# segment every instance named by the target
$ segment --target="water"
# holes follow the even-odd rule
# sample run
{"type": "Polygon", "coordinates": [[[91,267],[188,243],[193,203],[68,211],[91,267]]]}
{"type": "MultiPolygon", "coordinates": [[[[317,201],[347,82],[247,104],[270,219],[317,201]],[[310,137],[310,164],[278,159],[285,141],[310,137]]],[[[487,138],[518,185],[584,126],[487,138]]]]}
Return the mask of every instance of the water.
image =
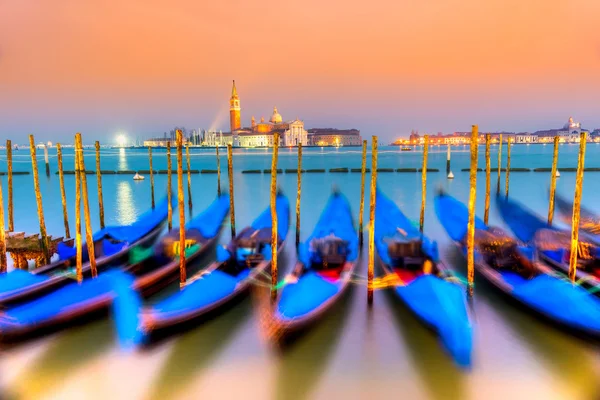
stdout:
{"type": "MultiPolygon", "coordinates": [[[[327,398],[494,399],[544,398],[549,399],[593,399],[599,395],[600,359],[597,346],[556,330],[517,310],[482,284],[477,287],[473,307],[475,322],[474,366],[470,373],[458,370],[432,335],[386,291],[376,291],[372,310],[366,307],[366,287],[356,285],[329,315],[284,353],[277,352],[262,340],[261,328],[250,300],[242,302],[219,317],[140,353],[121,354],[116,346],[110,318],[63,331],[17,347],[3,349],[0,358],[0,398],[19,399],[111,398],[116,399],[186,399],[190,398],[323,399],[327,398]]],[[[464,261],[452,248],[433,211],[434,189],[442,187],[464,202],[468,197],[468,178],[469,148],[453,147],[452,164],[455,180],[445,179],[446,147],[431,147],[428,167],[441,169],[428,175],[425,233],[439,241],[442,257],[455,270],[464,275],[464,261]]],[[[244,169],[270,169],[271,152],[264,149],[234,149],[236,220],[239,230],[269,204],[269,175],[241,174],[244,169]]],[[[302,199],[302,240],[308,237],[334,184],[347,196],[355,213],[359,209],[360,174],[303,174],[302,199]]],[[[106,224],[129,223],[150,207],[150,181],[135,182],[130,175],[104,175],[103,183],[106,224]]],[[[420,173],[379,173],[377,184],[417,222],[421,197],[420,173]]],[[[513,172],[510,176],[510,194],[545,216],[550,173],[513,172]]],[[[51,149],[51,178],[45,178],[42,154],[37,156],[47,229],[54,235],[64,234],[55,154],[51,149]]],[[[15,226],[16,231],[39,232],[32,176],[14,176],[15,226]]],[[[303,168],[360,168],[360,148],[304,149],[303,168]]],[[[147,150],[102,150],[102,170],[148,169],[147,150]]],[[[552,145],[513,146],[511,167],[551,167],[552,145]]],[[[199,213],[215,198],[217,176],[213,174],[192,175],[193,214],[199,213]]],[[[397,147],[380,147],[379,168],[420,168],[421,151],[399,152],[397,147]]],[[[583,205],[600,212],[595,199],[600,173],[590,171],[584,178],[583,205]]],[[[192,169],[216,169],[214,150],[192,150],[192,169]]],[[[559,167],[576,167],[578,145],[560,146],[559,167]]],[[[296,191],[296,174],[280,174],[277,181],[294,206],[296,191]]],[[[576,173],[564,172],[556,184],[559,192],[572,198],[576,173]]],[[[282,274],[293,266],[295,258],[292,226],[280,270],[282,274]]],[[[96,183],[94,175],[87,176],[94,229],[98,229],[96,183]]],[[[297,155],[294,149],[281,149],[278,168],[297,168],[297,155]]],[[[74,177],[65,175],[71,227],[74,231],[74,177]]],[[[28,150],[14,152],[14,171],[32,169],[28,150]]],[[[588,144],[586,167],[600,167],[600,145],[588,144]]],[[[477,213],[483,214],[485,174],[478,174],[477,213]]],[[[154,169],[167,169],[165,150],[154,150],[154,169]]],[[[164,192],[167,175],[155,175],[157,200],[164,192]]],[[[73,169],[73,150],[64,149],[64,170],[73,169]]],[[[492,199],[489,223],[503,225],[492,199]]],[[[226,155],[221,156],[222,188],[227,188],[226,155]]],[[[86,151],[85,161],[88,169],[94,168],[94,151],[86,151]]],[[[357,274],[366,276],[366,249],[357,274]]],[[[492,167],[497,167],[497,146],[492,146],[492,167]]],[[[366,190],[365,223],[368,219],[369,179],[366,190]]],[[[5,155],[0,152],[0,170],[5,171],[5,155]]],[[[6,206],[6,176],[1,177],[6,206]]],[[[224,243],[230,238],[226,229],[220,240],[224,243]]],[[[484,167],[483,150],[480,146],[480,167],[484,167]]],[[[493,191],[497,175],[492,173],[493,191]]],[[[502,151],[506,164],[506,146],[502,151]]]]}

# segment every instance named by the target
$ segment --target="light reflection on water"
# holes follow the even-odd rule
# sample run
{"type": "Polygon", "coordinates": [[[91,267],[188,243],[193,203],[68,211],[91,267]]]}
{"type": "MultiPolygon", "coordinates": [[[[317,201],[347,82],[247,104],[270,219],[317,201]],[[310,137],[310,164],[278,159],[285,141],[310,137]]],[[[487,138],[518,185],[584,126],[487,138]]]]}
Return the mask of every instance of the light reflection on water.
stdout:
{"type": "MultiPolygon", "coordinates": [[[[455,368],[433,334],[414,319],[395,297],[377,290],[373,309],[367,309],[365,287],[355,286],[329,316],[281,354],[263,344],[259,323],[248,299],[218,317],[146,351],[118,356],[110,319],[104,319],[15,348],[7,349],[0,356],[1,399],[69,398],[103,399],[214,398],[276,399],[327,398],[364,399],[386,398],[435,399],[592,399],[597,397],[600,366],[599,348],[543,324],[510,305],[478,282],[473,308],[476,323],[473,371],[466,373],[455,368]]],[[[452,169],[456,178],[450,181],[445,179],[446,150],[442,147],[430,152],[430,166],[443,172],[429,174],[424,232],[438,241],[443,259],[452,268],[464,275],[464,262],[453,250],[433,211],[434,190],[440,185],[464,202],[468,196],[468,173],[460,171],[468,166],[469,148],[462,146],[452,151],[452,169]]],[[[234,151],[236,218],[238,232],[268,205],[269,174],[242,174],[240,170],[270,168],[270,151],[263,149],[234,151]]],[[[131,175],[104,175],[103,184],[107,224],[130,224],[150,206],[150,179],[134,183],[131,175]]],[[[301,240],[307,240],[334,183],[347,195],[355,213],[358,208],[360,174],[325,174],[303,174],[301,240]]],[[[400,205],[411,220],[418,221],[421,183],[419,174],[383,173],[378,176],[380,188],[400,205]]],[[[511,173],[510,194],[544,215],[547,211],[548,173],[511,173]]],[[[15,218],[17,230],[32,232],[39,230],[30,176],[15,176],[15,218]]],[[[361,167],[360,148],[327,150],[305,148],[304,168],[361,167]]],[[[102,169],[148,169],[147,150],[103,150],[102,169]]],[[[41,183],[49,232],[63,232],[58,180],[53,177],[41,183]]],[[[511,163],[513,167],[548,167],[552,159],[552,146],[513,146],[511,163]]],[[[200,213],[215,197],[217,174],[192,175],[193,213],[200,213]]],[[[420,150],[400,153],[397,148],[381,147],[379,163],[381,168],[400,167],[420,168],[420,150]]],[[[584,181],[583,203],[598,212],[597,195],[600,191],[599,173],[589,173],[584,181]]],[[[192,150],[192,169],[216,169],[214,150],[192,150]]],[[[294,205],[296,174],[278,174],[278,183],[294,205]]],[[[570,167],[576,165],[577,146],[560,146],[559,167],[570,167]]],[[[561,193],[572,196],[575,176],[564,172],[556,185],[561,193]]],[[[287,244],[280,274],[292,268],[296,253],[292,239],[287,244]]],[[[296,168],[295,151],[282,151],[279,168],[296,168]]],[[[600,166],[600,148],[589,146],[586,166],[600,166]]],[[[163,196],[167,175],[155,175],[155,194],[157,203],[163,196]]],[[[166,169],[166,150],[154,150],[154,169],[166,169]]],[[[477,211],[483,211],[484,174],[478,174],[477,211]]],[[[74,179],[66,175],[67,196],[73,216],[74,179]]],[[[91,213],[97,217],[95,184],[89,183],[91,213]]],[[[489,221],[503,225],[492,200],[489,221]]],[[[357,271],[361,276],[366,274],[366,252],[357,271]]],[[[229,240],[229,229],[224,229],[220,240],[223,244],[229,240]]],[[[227,172],[223,167],[221,187],[227,188],[227,172]]],[[[226,166],[226,155],[221,151],[221,167],[226,166]]],[[[492,187],[495,191],[496,175],[492,174],[492,187]]],[[[492,166],[496,166],[496,153],[492,155],[492,166]]],[[[30,168],[25,162],[18,169],[30,168]]]]}

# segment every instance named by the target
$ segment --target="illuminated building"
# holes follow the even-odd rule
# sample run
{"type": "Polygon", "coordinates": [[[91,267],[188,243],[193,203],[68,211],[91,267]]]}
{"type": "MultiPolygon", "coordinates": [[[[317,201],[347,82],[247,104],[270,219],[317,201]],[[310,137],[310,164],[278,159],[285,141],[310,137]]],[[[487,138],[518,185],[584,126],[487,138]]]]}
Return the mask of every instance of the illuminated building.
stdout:
{"type": "Polygon", "coordinates": [[[358,146],[362,145],[362,139],[360,135],[360,131],[356,129],[342,130],[330,128],[316,128],[312,129],[309,129],[310,144],[314,146],[358,146]]]}

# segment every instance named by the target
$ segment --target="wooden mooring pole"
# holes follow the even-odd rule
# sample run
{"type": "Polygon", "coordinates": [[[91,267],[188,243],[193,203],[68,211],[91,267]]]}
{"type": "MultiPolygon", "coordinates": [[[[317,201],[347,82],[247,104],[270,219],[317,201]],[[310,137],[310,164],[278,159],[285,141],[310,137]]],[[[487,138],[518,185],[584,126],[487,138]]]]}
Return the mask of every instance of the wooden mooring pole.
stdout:
{"type": "Polygon", "coordinates": [[[372,152],[371,175],[370,200],[369,240],[368,247],[368,269],[367,286],[368,290],[367,295],[368,305],[373,305],[373,291],[374,269],[374,253],[375,249],[374,245],[375,229],[376,190],[377,184],[377,154],[378,140],[377,136],[372,136],[372,152]]]}
{"type": "Polygon", "coordinates": [[[96,173],[98,194],[99,208],[99,213],[100,227],[102,230],[105,226],[104,219],[103,192],[102,191],[102,179],[100,161],[100,146],[99,141],[95,141],[96,161],[96,173]]]}
{"type": "Polygon", "coordinates": [[[171,149],[171,145],[170,141],[167,141],[167,179],[168,201],[168,230],[170,231],[172,228],[172,215],[173,211],[172,204],[172,178],[171,149]]]}
{"type": "Polygon", "coordinates": [[[270,202],[272,225],[271,250],[271,298],[274,302],[277,296],[278,264],[277,254],[278,236],[278,219],[276,206],[277,194],[277,171],[278,157],[279,133],[274,133],[273,144],[273,150],[271,172],[270,202]]]}
{"type": "Polygon", "coordinates": [[[553,160],[551,174],[551,180],[549,198],[548,220],[548,224],[552,225],[553,222],[555,197],[556,186],[557,170],[558,153],[559,145],[559,136],[554,136],[554,143],[553,160]]]}
{"type": "Polygon", "coordinates": [[[7,162],[8,196],[8,231],[13,233],[14,229],[14,216],[13,212],[14,207],[13,200],[13,188],[12,157],[12,144],[11,140],[6,141],[7,162]]]}
{"type": "Polygon", "coordinates": [[[47,177],[50,177],[49,156],[48,158],[48,147],[45,143],[43,149],[44,150],[45,168],[47,177]]]}
{"type": "Polygon", "coordinates": [[[48,253],[49,249],[49,245],[48,245],[46,228],[43,210],[43,206],[39,182],[36,154],[36,149],[33,135],[29,135],[30,149],[31,154],[33,175],[38,217],[40,228],[41,249],[43,254],[42,260],[44,265],[49,263],[50,257],[48,253]]]}
{"type": "Polygon", "coordinates": [[[155,208],[155,204],[154,183],[154,173],[153,169],[152,152],[152,147],[148,146],[149,160],[149,171],[150,175],[151,191],[151,204],[153,210],[155,208]]]}
{"type": "Polygon", "coordinates": [[[301,208],[301,190],[302,168],[302,145],[301,141],[298,145],[298,156],[297,179],[297,187],[296,210],[296,237],[295,244],[297,248],[300,242],[300,232],[301,220],[300,216],[301,208]]]}
{"type": "Polygon", "coordinates": [[[82,172],[79,154],[80,152],[77,140],[75,138],[75,165],[76,181],[75,185],[76,189],[75,202],[75,228],[76,264],[76,279],[79,284],[83,281],[82,263],[83,259],[81,221],[81,176],[82,172]]]}
{"type": "Polygon", "coordinates": [[[217,193],[219,197],[221,194],[221,179],[220,160],[219,151],[219,147],[217,144],[216,149],[217,171],[217,193]]]}
{"type": "Polygon", "coordinates": [[[187,173],[188,205],[190,216],[192,215],[192,210],[193,204],[192,200],[191,181],[191,165],[189,147],[189,142],[187,142],[186,145],[186,155],[187,173]]]}
{"type": "Polygon", "coordinates": [[[362,153],[361,176],[361,188],[360,195],[359,218],[359,242],[361,249],[363,244],[364,216],[364,206],[365,188],[366,166],[367,144],[367,140],[363,140],[362,147],[362,153]]]}
{"type": "Polygon", "coordinates": [[[487,226],[489,218],[490,198],[491,175],[490,177],[491,171],[490,148],[491,135],[489,133],[485,135],[485,151],[486,173],[485,200],[484,215],[484,222],[487,226]]]}
{"type": "Polygon", "coordinates": [[[4,218],[4,205],[3,201],[2,184],[0,180],[0,274],[7,273],[7,267],[6,244],[5,231],[4,218]]]}
{"type": "Polygon", "coordinates": [[[502,134],[499,134],[499,138],[498,159],[498,168],[497,175],[498,173],[497,182],[497,192],[496,192],[498,196],[500,195],[500,191],[501,187],[500,188],[501,176],[501,156],[503,143],[502,138],[502,134]]]}
{"type": "Polygon", "coordinates": [[[92,228],[88,194],[87,177],[83,149],[81,133],[76,133],[76,141],[78,148],[78,152],[81,172],[80,173],[82,197],[85,221],[86,241],[90,266],[90,269],[92,278],[97,278],[97,269],[95,257],[95,252],[92,228]]]}
{"type": "Polygon", "coordinates": [[[509,184],[510,168],[510,164],[511,158],[510,160],[511,148],[511,138],[510,135],[507,139],[507,162],[506,173],[505,194],[506,198],[508,198],[509,194],[509,184]]]}
{"type": "Polygon", "coordinates": [[[582,192],[584,167],[584,163],[586,147],[586,132],[580,132],[580,144],[576,179],[572,218],[571,241],[569,271],[569,276],[572,282],[575,283],[577,266],[578,250],[578,238],[580,219],[581,196],[582,192]]]}
{"type": "Polygon", "coordinates": [[[478,153],[478,126],[473,124],[472,128],[470,150],[471,155],[470,174],[470,184],[468,210],[469,211],[467,233],[467,267],[468,295],[473,297],[474,289],[474,245],[475,223],[476,188],[478,153]]]}
{"type": "Polygon", "coordinates": [[[423,233],[424,225],[424,221],[426,201],[426,189],[427,173],[428,151],[429,139],[429,135],[425,135],[424,138],[423,161],[422,162],[422,194],[420,216],[420,232],[423,233]]]}
{"type": "MultiPolygon", "coordinates": [[[[232,239],[236,237],[235,218],[235,213],[234,190],[233,163],[232,158],[232,145],[228,144],[227,148],[228,166],[229,192],[230,200],[230,213],[231,235],[232,239]]],[[[218,196],[220,196],[220,182],[219,185],[219,189],[218,196]]]]}
{"type": "Polygon", "coordinates": [[[185,247],[186,236],[185,227],[185,214],[184,199],[183,178],[182,163],[183,165],[182,135],[182,131],[177,129],[176,134],[177,158],[177,178],[179,217],[179,253],[180,285],[180,289],[185,286],[187,278],[186,266],[185,247]]]}
{"type": "Polygon", "coordinates": [[[56,143],[57,153],[58,168],[59,178],[59,182],[61,194],[61,200],[63,213],[63,217],[65,232],[65,238],[70,238],[71,237],[68,219],[68,211],[66,197],[66,193],[64,183],[64,177],[62,157],[62,148],[60,143],[56,143]]]}

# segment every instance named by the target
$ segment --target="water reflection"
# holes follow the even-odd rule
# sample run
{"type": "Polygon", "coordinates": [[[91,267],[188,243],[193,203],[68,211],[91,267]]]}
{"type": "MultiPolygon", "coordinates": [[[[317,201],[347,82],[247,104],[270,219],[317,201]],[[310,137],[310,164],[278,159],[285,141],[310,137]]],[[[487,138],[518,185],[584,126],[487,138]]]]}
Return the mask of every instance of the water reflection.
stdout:
{"type": "Polygon", "coordinates": [[[116,220],[119,225],[128,225],[134,223],[137,217],[137,208],[134,201],[132,188],[131,187],[131,182],[127,181],[120,181],[117,186],[116,220]]]}
{"type": "Polygon", "coordinates": [[[129,167],[126,155],[126,151],[123,147],[119,149],[118,166],[118,170],[127,170],[130,168],[129,167]]]}

